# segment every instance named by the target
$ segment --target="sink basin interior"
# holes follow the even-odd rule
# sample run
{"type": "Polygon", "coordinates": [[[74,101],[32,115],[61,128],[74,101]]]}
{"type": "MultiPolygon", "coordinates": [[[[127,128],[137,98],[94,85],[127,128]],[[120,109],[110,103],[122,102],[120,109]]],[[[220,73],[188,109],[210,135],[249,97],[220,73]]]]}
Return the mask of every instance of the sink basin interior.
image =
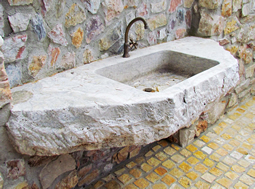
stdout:
{"type": "Polygon", "coordinates": [[[186,79],[204,71],[219,64],[219,62],[203,58],[181,53],[172,51],[161,51],[158,52],[128,60],[122,63],[116,64],[97,70],[97,73],[103,76],[139,89],[143,90],[146,88],[157,89],[155,90],[161,91],[178,83],[186,79]]]}

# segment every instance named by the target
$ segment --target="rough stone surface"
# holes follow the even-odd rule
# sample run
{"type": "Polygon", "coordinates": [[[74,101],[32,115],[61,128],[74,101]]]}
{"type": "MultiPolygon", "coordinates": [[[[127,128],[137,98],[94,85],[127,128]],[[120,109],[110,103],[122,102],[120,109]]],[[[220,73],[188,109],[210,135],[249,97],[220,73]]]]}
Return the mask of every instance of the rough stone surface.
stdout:
{"type": "MultiPolygon", "coordinates": [[[[124,66],[123,61],[128,61],[119,56],[106,59],[68,71],[60,73],[54,76],[41,80],[36,83],[16,87],[13,92],[24,90],[33,93],[32,97],[24,103],[19,103],[14,106],[7,127],[9,134],[16,149],[23,154],[36,155],[54,155],[87,149],[86,150],[147,144],[169,136],[188,124],[202,113],[207,104],[226,94],[239,81],[238,62],[216,42],[212,40],[190,37],[175,41],[132,52],[129,63],[141,59],[144,63],[144,58],[155,51],[174,50],[186,55],[186,53],[214,60],[221,63],[212,68],[214,72],[206,71],[192,77],[178,84],[178,87],[163,91],[152,95],[115,81],[97,74],[108,74],[107,68],[119,62],[124,66]],[[64,87],[61,83],[65,83],[64,87]]],[[[116,79],[126,78],[122,71],[132,67],[120,68],[122,72],[116,70],[112,73],[119,74],[116,79]]],[[[158,62],[160,53],[157,53],[156,61],[151,58],[147,59],[152,62],[158,62]]],[[[175,56],[179,61],[182,57],[175,56]]],[[[133,72],[129,70],[128,75],[133,72]]]]}
{"type": "Polygon", "coordinates": [[[85,6],[87,10],[91,12],[92,14],[96,14],[100,6],[100,0],[81,0],[83,1],[85,6]]]}
{"type": "Polygon", "coordinates": [[[196,135],[195,129],[194,126],[193,127],[181,129],[179,132],[179,144],[183,147],[184,147],[190,144],[194,139],[196,135]]]}
{"type": "Polygon", "coordinates": [[[171,0],[170,3],[169,12],[172,13],[176,11],[177,7],[181,5],[182,4],[182,0],[171,0]]]}
{"type": "Polygon", "coordinates": [[[34,2],[32,1],[34,0],[8,0],[9,4],[12,6],[24,5],[28,5],[34,2]]]}
{"type": "Polygon", "coordinates": [[[249,3],[242,6],[242,16],[247,16],[251,11],[251,4],[249,3]]]}
{"type": "Polygon", "coordinates": [[[165,14],[161,14],[156,16],[155,16],[151,18],[147,21],[148,24],[150,29],[153,30],[154,30],[159,27],[161,27],[167,25],[167,19],[165,14]]]}
{"type": "Polygon", "coordinates": [[[63,28],[61,24],[57,24],[49,33],[48,31],[48,36],[53,42],[61,45],[66,46],[68,45],[68,43],[65,37],[65,32],[64,34],[63,28]]]}
{"type": "Polygon", "coordinates": [[[122,2],[122,0],[106,0],[101,4],[103,4],[105,16],[105,19],[106,23],[110,22],[111,20],[117,16],[124,10],[124,6],[122,2]]]}
{"type": "Polygon", "coordinates": [[[221,2],[221,0],[217,0],[213,1],[209,0],[199,0],[199,4],[202,8],[203,7],[210,9],[216,9],[220,6],[221,2]]]}
{"type": "Polygon", "coordinates": [[[141,3],[141,5],[137,8],[137,12],[136,15],[140,17],[147,17],[149,12],[147,4],[143,3],[141,3]]]}
{"type": "Polygon", "coordinates": [[[43,189],[50,187],[53,182],[57,177],[66,172],[74,170],[76,166],[75,160],[68,154],[67,154],[59,156],[56,160],[51,162],[44,167],[40,173],[40,175],[39,175],[42,186],[43,189]]]}
{"type": "Polygon", "coordinates": [[[90,49],[86,49],[83,54],[83,62],[84,64],[92,62],[94,59],[93,54],[92,56],[92,51],[90,49]]]}
{"type": "Polygon", "coordinates": [[[229,21],[227,22],[225,27],[224,30],[224,34],[226,35],[235,31],[239,29],[239,25],[238,21],[236,17],[233,18],[229,21]]]}
{"type": "Polygon", "coordinates": [[[16,13],[15,15],[9,16],[8,17],[10,23],[12,28],[15,33],[27,30],[28,25],[31,17],[31,14],[16,13]]]}
{"type": "Polygon", "coordinates": [[[81,46],[84,36],[84,30],[83,32],[82,28],[79,27],[72,35],[72,44],[77,48],[79,48],[81,46]]]}
{"type": "Polygon", "coordinates": [[[247,48],[244,44],[243,46],[240,46],[238,52],[238,56],[243,60],[244,60],[245,63],[248,64],[252,61],[253,53],[252,55],[252,50],[247,48]]]}
{"type": "Polygon", "coordinates": [[[240,8],[241,10],[242,4],[242,0],[233,0],[233,12],[237,12],[240,8]]]}
{"type": "Polygon", "coordinates": [[[161,0],[160,2],[152,3],[151,4],[151,12],[154,13],[159,13],[164,11],[165,9],[166,11],[166,3],[167,5],[166,0],[161,0]]]}
{"type": "Polygon", "coordinates": [[[72,53],[70,52],[67,53],[62,56],[62,59],[60,63],[59,67],[65,70],[73,68],[75,65],[75,54],[73,51],[72,53]]]}
{"type": "Polygon", "coordinates": [[[194,0],[184,0],[184,7],[187,8],[191,8],[191,7],[194,2],[194,0]]]}
{"type": "Polygon", "coordinates": [[[246,25],[242,28],[240,30],[236,37],[237,37],[237,41],[241,42],[242,43],[246,43],[255,39],[255,24],[250,24],[252,25],[246,25]]]}
{"type": "Polygon", "coordinates": [[[26,58],[28,53],[27,52],[26,46],[27,36],[26,34],[22,35],[17,35],[12,37],[6,38],[4,44],[1,48],[2,51],[4,55],[5,61],[5,63],[13,62],[16,60],[18,60],[26,58]]]}
{"type": "Polygon", "coordinates": [[[2,189],[4,184],[4,180],[2,174],[0,172],[0,189],[2,189]]]}
{"type": "Polygon", "coordinates": [[[78,178],[77,171],[72,171],[69,175],[60,181],[55,187],[55,189],[71,189],[75,187],[78,183],[78,178]]]}
{"type": "Polygon", "coordinates": [[[224,0],[222,4],[222,13],[221,11],[222,16],[227,17],[231,16],[232,14],[232,0],[224,0]]]}
{"type": "Polygon", "coordinates": [[[0,3],[0,36],[4,37],[4,9],[2,5],[0,3]]]}
{"type": "Polygon", "coordinates": [[[34,30],[34,31],[37,35],[39,40],[41,40],[45,38],[46,36],[46,30],[43,23],[43,19],[42,16],[37,14],[32,20],[32,26],[34,30]]]}
{"type": "Polygon", "coordinates": [[[86,20],[86,16],[85,13],[81,7],[75,3],[74,2],[70,8],[68,12],[67,14],[66,12],[65,19],[65,27],[70,28],[68,27],[74,26],[85,21],[86,20]]]}
{"type": "Polygon", "coordinates": [[[96,17],[93,17],[88,21],[87,26],[87,33],[86,42],[89,43],[97,36],[104,31],[105,28],[104,25],[99,16],[94,16],[96,17]]]}
{"type": "Polygon", "coordinates": [[[41,55],[39,56],[34,56],[30,57],[29,63],[28,67],[29,73],[31,76],[36,77],[36,76],[40,71],[45,64],[46,62],[47,55],[41,55]]]}
{"type": "Polygon", "coordinates": [[[20,176],[24,176],[26,173],[25,165],[25,161],[22,159],[18,159],[16,160],[11,160],[7,161],[7,177],[12,179],[16,179],[20,177],[20,176]]]}
{"type": "Polygon", "coordinates": [[[222,114],[223,116],[227,103],[227,101],[222,101],[215,103],[215,106],[214,104],[212,108],[210,108],[210,110],[208,112],[208,122],[209,124],[213,124],[219,119],[222,114]]]}

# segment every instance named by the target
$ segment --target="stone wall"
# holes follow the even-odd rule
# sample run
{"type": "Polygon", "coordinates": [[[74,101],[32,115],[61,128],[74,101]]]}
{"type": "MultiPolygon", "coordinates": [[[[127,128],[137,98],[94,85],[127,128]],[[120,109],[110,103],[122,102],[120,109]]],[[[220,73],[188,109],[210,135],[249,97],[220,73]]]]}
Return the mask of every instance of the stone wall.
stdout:
{"type": "Polygon", "coordinates": [[[3,56],[5,60],[5,66],[11,87],[52,75],[58,72],[85,64],[103,58],[121,53],[123,49],[123,37],[126,26],[132,18],[139,16],[144,17],[149,24],[150,30],[144,30],[142,23],[135,24],[129,37],[139,41],[139,46],[144,47],[180,38],[186,35],[193,35],[211,38],[218,41],[239,60],[239,68],[240,80],[238,86],[230,91],[225,97],[221,97],[215,102],[207,106],[207,110],[198,118],[174,135],[169,138],[172,142],[176,142],[184,146],[189,143],[209,126],[217,121],[220,116],[254,93],[255,85],[254,72],[255,66],[254,62],[255,38],[255,5],[254,0],[167,0],[147,1],[137,0],[32,0],[1,0],[0,5],[0,35],[4,37],[5,43],[1,48],[0,57],[0,139],[2,146],[0,156],[0,188],[45,188],[49,187],[64,188],[71,188],[77,185],[87,185],[108,172],[115,166],[122,162],[139,154],[141,147],[132,146],[119,149],[112,149],[93,151],[85,151],[62,155],[57,157],[27,157],[16,153],[9,142],[3,126],[8,119],[11,99],[9,87],[4,69],[3,56]]]}

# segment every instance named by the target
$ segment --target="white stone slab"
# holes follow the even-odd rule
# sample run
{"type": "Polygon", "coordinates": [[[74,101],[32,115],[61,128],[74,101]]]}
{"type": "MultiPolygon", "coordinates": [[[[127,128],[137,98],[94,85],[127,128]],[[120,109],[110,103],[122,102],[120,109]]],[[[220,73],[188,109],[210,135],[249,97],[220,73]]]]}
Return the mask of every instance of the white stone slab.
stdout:
{"type": "MultiPolygon", "coordinates": [[[[144,145],[167,137],[184,127],[189,126],[191,121],[199,116],[204,110],[206,105],[225,95],[228,91],[234,87],[239,79],[238,70],[238,62],[233,56],[216,42],[212,40],[192,37],[188,37],[183,39],[133,51],[128,59],[117,56],[94,62],[41,80],[35,83],[31,83],[12,89],[13,95],[18,94],[18,99],[14,99],[17,103],[13,107],[11,116],[7,128],[11,139],[16,149],[22,154],[46,156],[69,153],[80,150],[91,150],[103,148],[119,147],[133,145],[144,145]],[[136,64],[142,64],[137,69],[143,69],[146,61],[145,57],[162,51],[177,52],[219,62],[219,64],[160,92],[148,93],[98,74],[106,67],[120,65],[139,60],[136,64]]],[[[187,60],[181,63],[187,63],[187,68],[191,66],[187,60]]],[[[120,75],[126,70],[119,70],[120,75]]]]}

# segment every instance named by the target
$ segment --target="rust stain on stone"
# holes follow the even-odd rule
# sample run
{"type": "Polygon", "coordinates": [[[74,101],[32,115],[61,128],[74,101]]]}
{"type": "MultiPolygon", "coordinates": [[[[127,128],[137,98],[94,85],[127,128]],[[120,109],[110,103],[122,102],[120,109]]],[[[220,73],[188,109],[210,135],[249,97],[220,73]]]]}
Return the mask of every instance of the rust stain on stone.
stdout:
{"type": "Polygon", "coordinates": [[[81,28],[78,28],[76,32],[73,33],[72,38],[72,44],[77,48],[79,48],[81,46],[83,39],[84,32],[83,31],[81,28]]]}

